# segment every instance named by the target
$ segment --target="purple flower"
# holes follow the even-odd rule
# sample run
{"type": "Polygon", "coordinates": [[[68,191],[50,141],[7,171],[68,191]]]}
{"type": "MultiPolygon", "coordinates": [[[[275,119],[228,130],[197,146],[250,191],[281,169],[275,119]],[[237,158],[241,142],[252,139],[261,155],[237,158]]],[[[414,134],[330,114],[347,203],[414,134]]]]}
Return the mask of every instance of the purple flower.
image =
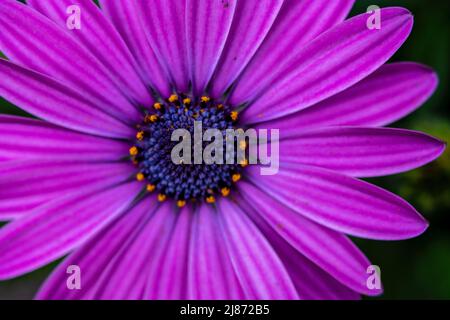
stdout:
{"type": "Polygon", "coordinates": [[[415,63],[384,64],[406,40],[414,22],[410,12],[401,8],[381,9],[381,29],[368,29],[368,13],[344,21],[355,1],[301,0],[207,0],[101,1],[101,10],[90,0],[28,0],[28,6],[12,0],[0,0],[0,50],[9,60],[0,60],[0,95],[41,120],[0,115],[0,219],[13,221],[0,230],[0,279],[8,279],[30,272],[68,254],[36,296],[43,299],[356,299],[361,295],[378,295],[382,289],[367,286],[369,262],[346,235],[379,240],[399,240],[419,236],[427,227],[427,222],[413,207],[399,197],[359,179],[401,173],[423,165],[437,158],[444,151],[444,143],[424,134],[400,129],[382,128],[415,110],[434,92],[438,80],[433,70],[415,63]],[[234,127],[280,129],[280,173],[261,177],[258,166],[232,165],[174,165],[170,160],[170,130],[189,127],[194,118],[221,130],[234,127]],[[78,266],[81,271],[81,289],[67,288],[68,266],[78,266]],[[80,7],[80,28],[67,28],[68,8],[75,3],[80,7]]]}

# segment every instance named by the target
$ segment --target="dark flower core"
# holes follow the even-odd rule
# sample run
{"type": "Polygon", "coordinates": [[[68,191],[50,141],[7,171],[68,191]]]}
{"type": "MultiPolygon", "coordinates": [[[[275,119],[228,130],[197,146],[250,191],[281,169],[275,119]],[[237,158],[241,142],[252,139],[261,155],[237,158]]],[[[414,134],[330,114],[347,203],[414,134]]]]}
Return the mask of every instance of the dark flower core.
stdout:
{"type": "MultiPolygon", "coordinates": [[[[205,201],[209,203],[214,203],[217,195],[228,196],[234,183],[240,180],[242,167],[246,164],[226,164],[226,151],[224,155],[224,164],[198,164],[174,163],[172,159],[172,151],[181,141],[172,141],[172,133],[178,129],[186,129],[192,137],[192,146],[194,142],[194,124],[201,122],[203,132],[209,129],[219,129],[222,133],[225,148],[226,129],[235,129],[238,114],[225,105],[216,103],[208,97],[202,97],[197,99],[183,95],[173,95],[168,99],[155,104],[152,113],[147,114],[137,133],[135,146],[130,149],[130,153],[134,162],[139,168],[138,180],[148,182],[147,188],[148,192],[159,192],[158,198],[161,202],[171,197],[177,201],[178,206],[183,207],[187,201],[205,201]]],[[[210,142],[200,142],[203,150],[210,142]]]]}

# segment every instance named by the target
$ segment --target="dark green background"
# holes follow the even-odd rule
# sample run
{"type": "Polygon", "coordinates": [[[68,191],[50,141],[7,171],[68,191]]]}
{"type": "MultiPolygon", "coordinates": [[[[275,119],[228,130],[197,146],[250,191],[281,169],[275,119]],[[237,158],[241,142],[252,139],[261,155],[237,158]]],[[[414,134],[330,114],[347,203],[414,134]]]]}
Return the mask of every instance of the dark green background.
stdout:
{"type": "MultiPolygon", "coordinates": [[[[381,267],[381,274],[386,293],[380,298],[387,299],[450,299],[450,189],[449,185],[450,169],[450,154],[448,150],[439,160],[428,166],[409,173],[378,179],[372,181],[402,196],[416,207],[430,222],[430,228],[425,234],[416,239],[398,242],[385,242],[362,240],[355,240],[373,262],[381,267]]],[[[440,79],[440,86],[434,97],[419,110],[394,126],[424,131],[446,141],[450,141],[449,78],[449,64],[450,0],[419,0],[373,1],[359,0],[352,14],[363,13],[369,5],[376,4],[380,6],[402,6],[411,10],[415,17],[415,27],[409,40],[395,56],[393,61],[419,61],[432,67],[438,72],[440,79]]],[[[0,283],[0,299],[32,298],[39,285],[51,270],[53,266],[49,266],[43,269],[15,280],[0,283]]],[[[4,101],[0,101],[0,113],[25,114],[4,101]]]]}

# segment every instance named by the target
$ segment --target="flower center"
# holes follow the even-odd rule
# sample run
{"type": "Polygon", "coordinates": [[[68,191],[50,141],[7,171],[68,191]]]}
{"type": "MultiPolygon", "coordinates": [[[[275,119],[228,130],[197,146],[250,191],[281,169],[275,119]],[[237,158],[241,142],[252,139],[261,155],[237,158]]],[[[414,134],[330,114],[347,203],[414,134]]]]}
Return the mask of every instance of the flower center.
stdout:
{"type": "MultiPolygon", "coordinates": [[[[194,138],[196,124],[201,124],[203,133],[209,129],[218,129],[222,134],[224,151],[226,140],[226,133],[228,129],[234,129],[238,119],[238,113],[234,111],[227,105],[220,104],[205,96],[198,99],[190,96],[174,94],[166,100],[155,104],[152,112],[147,114],[137,133],[135,145],[129,150],[132,159],[139,169],[138,180],[147,182],[147,191],[152,192],[159,192],[158,199],[162,201],[171,198],[177,201],[178,206],[182,207],[190,200],[195,201],[199,200],[214,203],[217,195],[228,196],[233,186],[241,177],[241,169],[247,164],[227,164],[227,153],[223,154],[223,163],[201,164],[175,162],[173,158],[173,150],[180,142],[174,140],[172,136],[175,131],[181,129],[194,138]]],[[[212,142],[201,142],[202,149],[212,142]]],[[[189,151],[191,156],[194,151],[192,147],[189,151]]]]}

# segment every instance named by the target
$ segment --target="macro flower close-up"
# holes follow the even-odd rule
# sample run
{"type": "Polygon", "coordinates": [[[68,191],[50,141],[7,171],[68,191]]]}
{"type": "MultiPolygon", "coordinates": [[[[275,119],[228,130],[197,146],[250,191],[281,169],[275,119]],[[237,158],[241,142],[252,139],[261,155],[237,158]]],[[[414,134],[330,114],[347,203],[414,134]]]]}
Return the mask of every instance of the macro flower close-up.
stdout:
{"type": "Polygon", "coordinates": [[[420,212],[402,197],[371,182],[373,178],[401,174],[431,163],[444,153],[446,142],[420,131],[388,127],[417,110],[434,94],[439,82],[435,70],[418,62],[390,62],[412,31],[414,19],[408,8],[386,7],[350,16],[355,0],[99,0],[0,0],[0,97],[24,111],[20,115],[0,114],[0,221],[6,222],[0,229],[0,281],[10,281],[58,261],[50,276],[42,283],[35,299],[53,300],[354,300],[366,296],[379,296],[390,289],[377,276],[377,269],[352,240],[365,239],[389,242],[416,238],[428,229],[427,212],[420,212]],[[250,133],[244,141],[231,140],[237,151],[228,156],[229,132],[255,132],[255,137],[268,136],[256,149],[266,152],[266,161],[252,163],[250,133]],[[192,142],[192,150],[180,149],[179,139],[172,138],[177,131],[181,140],[192,142]],[[211,141],[219,142],[227,152],[211,151],[211,141]],[[218,162],[212,163],[202,161],[208,151],[218,162]],[[200,161],[190,162],[191,154],[200,153],[200,161]],[[183,151],[183,159],[174,161],[175,152],[183,151]],[[196,137],[216,133],[197,143],[196,137]],[[237,160],[238,150],[246,156],[237,160]],[[81,278],[70,277],[78,272],[81,278]]]}

